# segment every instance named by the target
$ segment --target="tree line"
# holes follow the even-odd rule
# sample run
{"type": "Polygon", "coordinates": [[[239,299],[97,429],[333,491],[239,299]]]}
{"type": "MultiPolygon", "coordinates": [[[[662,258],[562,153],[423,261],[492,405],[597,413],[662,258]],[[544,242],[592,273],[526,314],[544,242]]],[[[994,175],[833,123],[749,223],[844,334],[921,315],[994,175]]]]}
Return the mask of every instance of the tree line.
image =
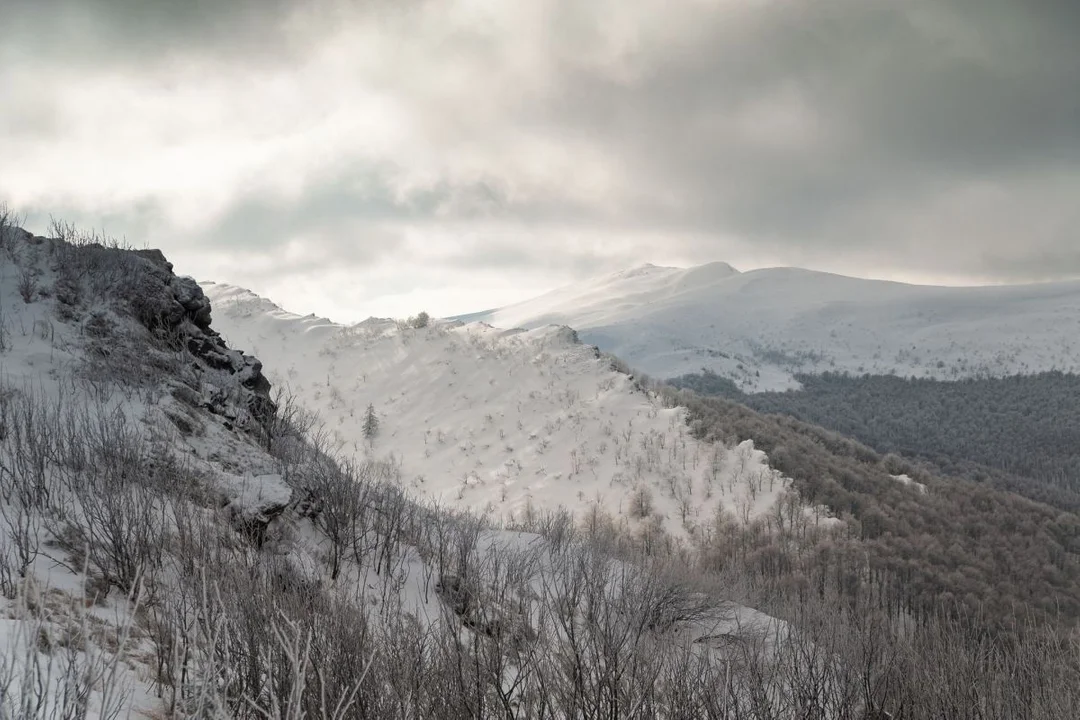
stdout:
{"type": "Polygon", "coordinates": [[[1080,510],[1080,402],[1080,375],[1052,371],[1033,375],[948,381],[880,375],[852,375],[837,373],[795,376],[803,388],[784,392],[744,393],[729,380],[706,370],[672,379],[669,384],[705,395],[724,397],[761,412],[785,414],[859,440],[882,453],[895,453],[931,463],[939,472],[987,483],[1070,511],[1080,510]]]}
{"type": "Polygon", "coordinates": [[[826,429],[784,415],[765,415],[731,400],[701,397],[692,392],[668,389],[662,391],[669,403],[689,407],[692,431],[704,439],[731,442],[750,439],[769,456],[771,465],[790,478],[802,504],[824,507],[843,524],[834,532],[786,543],[783,534],[723,529],[709,542],[724,550],[706,549],[721,563],[737,557],[750,572],[774,587],[806,595],[808,588],[829,586],[852,598],[869,592],[895,613],[923,616],[950,606],[981,614],[1006,627],[1018,616],[1033,614],[1070,627],[1080,618],[1080,516],[974,481],[945,477],[893,454],[885,454],[826,429]],[[903,473],[928,487],[925,494],[894,479],[903,473]]]}

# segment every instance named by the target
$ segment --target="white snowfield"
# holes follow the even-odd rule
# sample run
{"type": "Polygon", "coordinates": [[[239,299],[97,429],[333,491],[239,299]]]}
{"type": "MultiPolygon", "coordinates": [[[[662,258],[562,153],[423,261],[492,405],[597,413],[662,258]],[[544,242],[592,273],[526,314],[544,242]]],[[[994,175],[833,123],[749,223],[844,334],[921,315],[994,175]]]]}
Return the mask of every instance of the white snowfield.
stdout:
{"type": "Polygon", "coordinates": [[[985,375],[1025,374],[1051,370],[1080,371],[1080,281],[1008,286],[966,287],[921,286],[854,278],[794,268],[772,268],[741,273],[723,262],[686,269],[646,265],[556,290],[528,301],[467,317],[503,328],[533,328],[555,323],[576,328],[582,340],[621,357],[637,369],[663,379],[707,368],[738,383],[744,390],[759,391],[797,387],[793,374],[838,371],[955,379],[985,375]]]}
{"type": "Polygon", "coordinates": [[[660,522],[670,533],[684,538],[690,528],[712,524],[719,506],[743,523],[768,514],[788,487],[788,481],[768,467],[766,456],[748,441],[734,448],[700,442],[689,435],[684,408],[665,409],[656,398],[636,388],[630,376],[611,370],[611,362],[590,346],[577,343],[568,327],[544,326],[527,331],[503,331],[484,324],[436,323],[418,330],[390,320],[371,319],[350,327],[319,318],[292,314],[242,288],[205,282],[203,288],[213,305],[213,324],[229,343],[261,358],[272,383],[293,393],[320,414],[341,450],[347,453],[393,459],[411,493],[503,519],[564,507],[582,518],[594,508],[631,523],[660,522]],[[377,414],[380,429],[372,440],[365,439],[364,422],[369,404],[377,414]]]}

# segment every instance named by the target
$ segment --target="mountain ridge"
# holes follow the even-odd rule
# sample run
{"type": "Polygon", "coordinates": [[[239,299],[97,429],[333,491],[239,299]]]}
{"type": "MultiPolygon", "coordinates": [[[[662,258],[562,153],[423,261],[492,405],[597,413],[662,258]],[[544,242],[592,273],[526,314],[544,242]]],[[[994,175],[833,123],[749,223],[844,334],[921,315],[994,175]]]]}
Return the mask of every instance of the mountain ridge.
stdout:
{"type": "Polygon", "coordinates": [[[1051,630],[975,674],[952,670],[985,652],[1019,608],[1076,615],[1075,518],[977,486],[962,487],[818,429],[675,391],[648,389],[566,326],[501,330],[488,325],[376,319],[344,327],[312,315],[298,316],[246,291],[176,277],[160,253],[136,253],[76,232],[52,239],[6,230],[0,222],[0,634],[0,716],[277,717],[284,696],[296,716],[323,717],[329,702],[338,717],[465,717],[479,707],[522,709],[521,717],[583,717],[586,684],[612,690],[595,714],[614,717],[632,706],[712,717],[744,717],[754,698],[769,698],[800,716],[820,707],[919,709],[912,717],[938,717],[962,695],[976,705],[1015,696],[1001,717],[1068,717],[1079,685],[1051,630]],[[509,496],[532,484],[537,503],[503,529],[472,514],[501,480],[509,496]],[[413,473],[424,458],[434,486],[468,467],[457,502],[413,503],[413,473]],[[551,512],[545,486],[572,505],[604,492],[626,501],[577,517],[551,512]],[[1049,710],[1032,715],[1017,666],[1043,678],[1049,710]],[[940,624],[957,601],[976,613],[993,587],[994,614],[940,624]],[[696,528],[691,546],[668,533],[681,510],[696,528]],[[886,697],[857,700],[877,677],[896,678],[886,697]],[[270,399],[261,363],[295,393],[270,399]],[[360,458],[338,442],[359,431],[370,444],[360,458]],[[366,400],[376,422],[351,420],[366,400]],[[1002,518],[1011,518],[1015,535],[997,532],[1002,518]],[[890,648],[887,658],[865,655],[870,646],[890,648]]]}
{"type": "Polygon", "coordinates": [[[647,265],[559,288],[532,299],[468,317],[500,327],[533,327],[550,323],[567,324],[580,332],[583,340],[615,354],[646,373],[666,378],[706,369],[733,380],[745,391],[780,390],[799,387],[795,374],[835,371],[861,374],[865,372],[946,379],[1080,369],[1079,354],[1067,337],[1072,327],[1080,331],[1080,281],[963,287],[924,285],[858,278],[793,267],[769,268],[739,272],[726,263],[711,263],[690,268],[667,268],[647,265]]]}
{"type": "Polygon", "coordinates": [[[215,308],[215,324],[229,341],[248,347],[267,362],[273,384],[288,388],[325,419],[333,439],[349,452],[396,457],[411,491],[452,505],[482,509],[501,517],[565,507],[580,517],[596,508],[618,517],[628,514],[631,504],[641,499],[667,531],[680,537],[709,522],[718,504],[742,511],[746,521],[767,512],[787,487],[750,443],[732,449],[690,439],[682,409],[665,407],[593,346],[581,343],[575,331],[564,325],[545,325],[527,330],[445,320],[418,327],[399,321],[372,318],[351,326],[292,314],[251,292],[228,285],[207,282],[202,286],[215,308]],[[363,427],[366,407],[379,415],[379,437],[367,437],[363,427]]]}

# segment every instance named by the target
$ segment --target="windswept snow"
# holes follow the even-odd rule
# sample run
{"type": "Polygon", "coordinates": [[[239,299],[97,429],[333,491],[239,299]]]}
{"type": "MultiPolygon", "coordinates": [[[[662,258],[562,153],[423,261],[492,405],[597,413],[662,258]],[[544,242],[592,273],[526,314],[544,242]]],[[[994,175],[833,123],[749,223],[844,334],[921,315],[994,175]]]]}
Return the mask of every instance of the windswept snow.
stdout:
{"type": "MultiPolygon", "coordinates": [[[[392,633],[397,622],[478,635],[505,628],[560,644],[556,613],[539,611],[543,601],[563,609],[560,581],[582,582],[584,569],[612,599],[637,590],[635,583],[679,581],[603,556],[580,568],[563,535],[560,545],[534,534],[491,529],[411,504],[396,485],[371,485],[378,506],[360,519],[381,540],[352,546],[339,575],[325,514],[299,466],[267,451],[289,435],[270,435],[260,362],[220,343],[207,324],[208,308],[190,280],[147,285],[144,262],[102,247],[84,244],[80,249],[20,232],[0,245],[0,403],[5,424],[0,443],[0,716],[27,717],[26,705],[41,701],[39,714],[96,717],[171,716],[170,705],[209,697],[200,674],[220,679],[238,670],[227,663],[217,667],[226,622],[191,630],[215,612],[241,612],[219,594],[271,588],[288,598],[350,598],[392,633]],[[156,345],[137,309],[171,311],[175,299],[189,343],[156,345]],[[70,279],[78,253],[91,253],[120,285],[84,293],[70,279]],[[505,604],[507,562],[523,577],[522,608],[505,604]],[[413,545],[402,543],[402,517],[425,512],[413,545]],[[161,661],[183,637],[184,668],[161,661]],[[396,517],[393,542],[374,517],[396,517]],[[135,575],[105,574],[123,566],[135,575]]],[[[663,408],[565,326],[506,332],[487,326],[440,323],[419,330],[376,319],[351,327],[287,313],[240,289],[210,285],[215,326],[246,350],[262,352],[268,375],[322,414],[337,449],[391,461],[415,494],[504,517],[563,506],[582,512],[594,506],[634,523],[664,526],[680,535],[712,519],[720,506],[744,522],[770,511],[787,486],[750,442],[731,449],[699,443],[688,435],[683,410],[663,408]],[[364,414],[369,403],[376,409],[379,432],[364,438],[364,414]]],[[[690,614],[650,629],[707,656],[745,638],[783,636],[785,623],[705,593],[686,594],[690,614]]],[[[260,642],[265,653],[279,627],[270,621],[260,642]]]]}
{"type": "Polygon", "coordinates": [[[612,352],[646,373],[666,378],[707,368],[736,382],[745,389],[755,391],[795,388],[794,373],[831,371],[864,372],[953,379],[983,375],[1025,374],[1053,369],[1080,371],[1080,282],[967,288],[923,286],[853,278],[793,268],[776,268],[740,273],[723,262],[685,269],[647,265],[562,288],[526,302],[469,317],[502,328],[533,328],[554,323],[576,328],[583,341],[612,352]]]}
{"type": "MultiPolygon", "coordinates": [[[[595,507],[617,518],[659,519],[668,530],[680,536],[692,527],[712,522],[718,506],[745,522],[769,512],[788,483],[768,467],[766,457],[748,441],[733,449],[699,442],[689,434],[684,409],[669,409],[636,387],[632,378],[612,370],[610,360],[577,340],[567,327],[547,325],[524,331],[503,331],[484,324],[437,323],[418,330],[387,320],[371,319],[353,326],[339,325],[324,319],[288,313],[264,299],[234,286],[206,283],[203,289],[214,305],[214,325],[232,345],[244,347],[263,361],[272,384],[288,389],[320,414],[337,446],[346,453],[393,459],[411,492],[503,518],[563,507],[582,515],[595,507]],[[369,404],[380,422],[377,436],[366,440],[363,423],[369,404]]],[[[643,267],[639,277],[648,278],[654,270],[643,267]]]]}
{"type": "Polygon", "coordinates": [[[896,480],[896,481],[903,485],[913,488],[918,494],[926,494],[928,491],[925,484],[917,482],[905,474],[891,476],[896,480]]]}

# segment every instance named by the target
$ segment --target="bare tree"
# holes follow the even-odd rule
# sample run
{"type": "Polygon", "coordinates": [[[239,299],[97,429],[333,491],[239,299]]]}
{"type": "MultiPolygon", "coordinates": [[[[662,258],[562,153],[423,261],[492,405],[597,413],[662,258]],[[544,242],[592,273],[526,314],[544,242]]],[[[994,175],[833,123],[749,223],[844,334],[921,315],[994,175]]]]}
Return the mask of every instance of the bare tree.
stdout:
{"type": "Polygon", "coordinates": [[[38,288],[38,283],[36,273],[34,268],[30,266],[25,266],[20,269],[17,289],[24,303],[28,304],[33,301],[38,288]]]}

